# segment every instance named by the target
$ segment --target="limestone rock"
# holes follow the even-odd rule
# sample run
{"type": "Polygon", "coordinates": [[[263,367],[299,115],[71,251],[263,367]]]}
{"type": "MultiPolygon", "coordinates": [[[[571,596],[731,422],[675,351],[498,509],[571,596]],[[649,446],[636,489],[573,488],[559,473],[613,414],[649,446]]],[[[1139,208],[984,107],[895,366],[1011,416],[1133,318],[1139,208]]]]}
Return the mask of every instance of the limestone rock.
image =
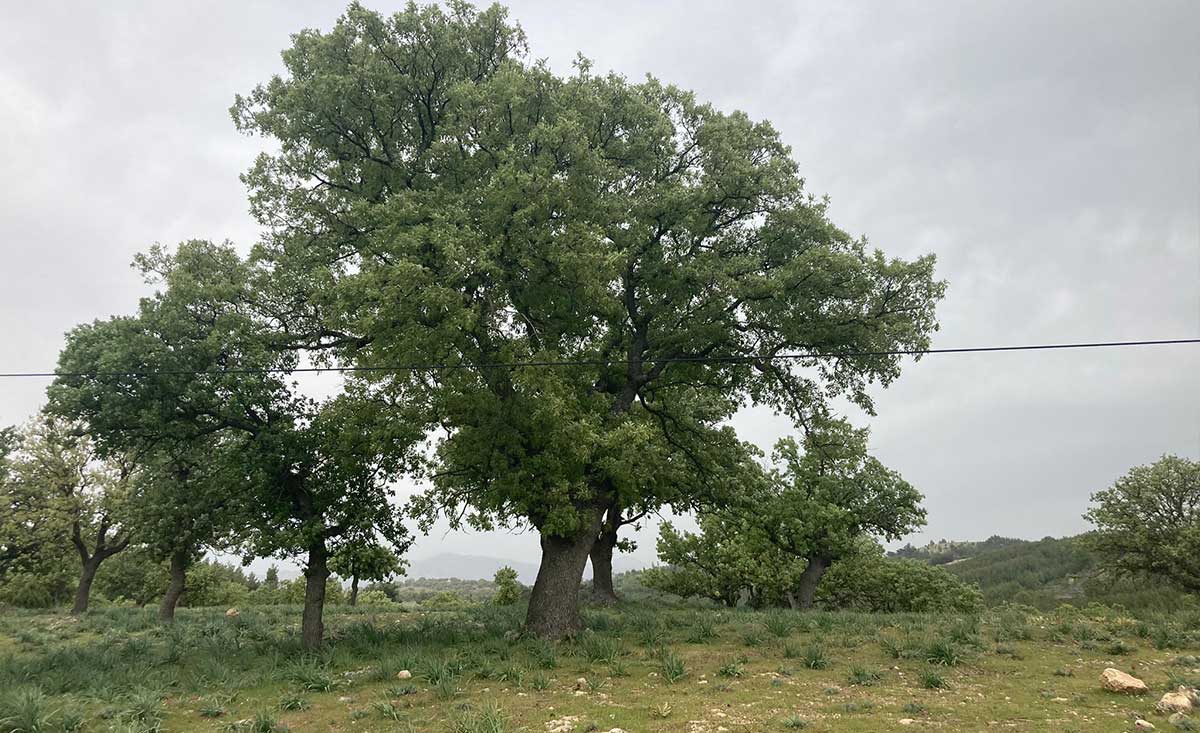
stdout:
{"type": "Polygon", "coordinates": [[[396,678],[402,680],[406,680],[411,679],[413,675],[410,670],[404,669],[406,670],[401,670],[397,673],[396,678]]]}
{"type": "Polygon", "coordinates": [[[1190,712],[1193,708],[1193,704],[1189,696],[1186,691],[1181,689],[1180,691],[1165,693],[1156,705],[1156,711],[1164,714],[1175,713],[1185,713],[1190,712]]]}
{"type": "Polygon", "coordinates": [[[580,720],[579,716],[566,716],[562,718],[549,721],[545,723],[545,729],[547,733],[571,733],[574,729],[576,723],[580,720]]]}
{"type": "Polygon", "coordinates": [[[229,608],[225,613],[225,618],[236,618],[240,616],[240,611],[236,608],[229,608]]]}
{"type": "Polygon", "coordinates": [[[1143,719],[1137,719],[1134,723],[1135,729],[1139,731],[1152,731],[1156,728],[1153,724],[1143,719]]]}
{"type": "Polygon", "coordinates": [[[1148,686],[1141,680],[1114,668],[1106,668],[1101,675],[1101,684],[1104,689],[1113,692],[1131,694],[1142,694],[1148,692],[1148,686]]]}

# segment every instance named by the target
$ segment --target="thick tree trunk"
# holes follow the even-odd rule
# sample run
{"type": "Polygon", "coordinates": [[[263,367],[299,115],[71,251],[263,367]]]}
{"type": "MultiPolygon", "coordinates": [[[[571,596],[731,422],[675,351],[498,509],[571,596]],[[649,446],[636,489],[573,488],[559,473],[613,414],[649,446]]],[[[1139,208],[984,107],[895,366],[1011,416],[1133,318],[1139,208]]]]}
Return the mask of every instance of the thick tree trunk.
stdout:
{"type": "Polygon", "coordinates": [[[103,558],[98,553],[84,562],[71,613],[76,616],[84,613],[88,610],[89,605],[91,588],[101,562],[103,558]]]}
{"type": "Polygon", "coordinates": [[[356,607],[359,590],[359,579],[357,575],[352,576],[351,591],[349,601],[349,605],[356,607]]]}
{"type": "Polygon", "coordinates": [[[187,567],[189,558],[187,553],[183,551],[177,551],[172,554],[170,561],[170,578],[168,587],[161,601],[158,616],[161,623],[173,623],[178,602],[185,588],[187,567]]]}
{"type": "Polygon", "coordinates": [[[576,634],[583,629],[579,613],[579,588],[588,557],[599,531],[603,510],[594,510],[585,527],[571,537],[556,537],[543,533],[541,537],[542,556],[537,577],[531,592],[525,625],[528,631],[543,638],[557,639],[576,634]]]}
{"type": "Polygon", "coordinates": [[[829,558],[813,557],[809,561],[800,578],[796,592],[796,603],[800,609],[807,610],[813,607],[817,587],[822,577],[832,562],[829,558]]]}
{"type": "Polygon", "coordinates": [[[323,642],[323,609],[325,598],[327,580],[329,576],[327,551],[324,540],[316,540],[309,548],[307,566],[305,573],[306,583],[302,622],[302,646],[306,649],[311,650],[319,648],[323,642]]]}
{"type": "Polygon", "coordinates": [[[592,547],[590,553],[590,557],[593,576],[592,585],[592,597],[594,602],[603,605],[610,605],[618,602],[620,598],[616,595],[613,581],[612,560],[618,535],[614,532],[601,532],[592,547]]]}

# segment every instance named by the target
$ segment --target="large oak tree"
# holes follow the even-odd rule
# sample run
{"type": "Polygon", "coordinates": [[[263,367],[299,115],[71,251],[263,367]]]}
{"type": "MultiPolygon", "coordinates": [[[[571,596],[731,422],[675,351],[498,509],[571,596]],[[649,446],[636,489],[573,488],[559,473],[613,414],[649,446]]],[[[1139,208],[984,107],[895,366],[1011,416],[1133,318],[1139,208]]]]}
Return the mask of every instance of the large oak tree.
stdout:
{"type": "Polygon", "coordinates": [[[455,2],[447,9],[413,6],[387,19],[353,4],[330,32],[303,31],[283,54],[286,71],[238,100],[232,113],[241,129],[276,140],[246,175],[254,212],[269,231],[256,256],[272,270],[272,312],[298,347],[323,350],[329,361],[373,370],[374,383],[438,435],[429,491],[417,508],[476,523],[532,526],[540,535],[543,557],[526,620],[533,632],[556,637],[578,630],[577,588],[606,516],[625,516],[667,503],[687,503],[704,482],[674,480],[682,471],[704,477],[736,464],[743,450],[724,422],[750,401],[795,414],[834,394],[870,407],[867,385],[896,378],[901,360],[892,352],[926,347],[943,285],[933,277],[933,257],[892,260],[831,224],[823,202],[805,194],[797,166],[772,125],[718,110],[673,85],[592,74],[584,60],[568,78],[526,58],[524,36],[497,5],[483,11],[455,2]],[[391,370],[418,363],[449,368],[391,370]]]}
{"type": "Polygon", "coordinates": [[[576,588],[607,516],[637,515],[644,507],[687,502],[702,481],[655,481],[660,462],[702,476],[738,462],[742,448],[723,424],[743,403],[762,403],[794,415],[833,394],[870,407],[866,385],[898,376],[899,357],[883,353],[926,347],[943,286],[933,278],[931,257],[891,260],[833,226],[821,201],[805,195],[796,164],[772,126],[704,104],[685,91],[648,79],[641,83],[589,73],[586,60],[566,79],[523,57],[523,36],[496,5],[484,11],[453,3],[449,11],[415,6],[386,19],[354,5],[330,32],[303,31],[283,55],[288,72],[238,99],[233,114],[242,130],[274,138],[278,144],[245,175],[255,212],[270,232],[257,254],[271,270],[274,313],[300,347],[324,350],[330,361],[373,369],[376,384],[439,432],[431,489],[418,509],[476,523],[529,525],[541,535],[542,561],[529,603],[528,626],[542,635],[560,636],[578,629],[576,588]],[[450,368],[389,370],[392,366],[432,363],[450,368]],[[575,366],[523,366],[530,362],[564,362],[575,366]],[[775,359],[796,351],[806,358],[775,359]]]}

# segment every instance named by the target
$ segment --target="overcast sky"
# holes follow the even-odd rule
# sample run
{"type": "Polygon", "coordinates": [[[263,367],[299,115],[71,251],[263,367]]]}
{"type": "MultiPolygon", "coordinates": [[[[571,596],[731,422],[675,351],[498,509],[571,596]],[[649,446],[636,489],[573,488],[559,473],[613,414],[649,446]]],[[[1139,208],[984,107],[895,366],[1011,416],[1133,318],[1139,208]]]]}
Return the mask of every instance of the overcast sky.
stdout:
{"type": "MultiPolygon", "coordinates": [[[[790,145],[812,192],[831,196],[833,221],[897,257],[934,251],[949,286],[935,347],[1200,337],[1200,2],[958,2],[579,2],[519,0],[509,6],[528,34],[533,54],[565,73],[577,51],[635,80],[647,73],[697,92],[718,107],[772,120],[790,145]]],[[[279,53],[301,27],[329,28],[345,7],[333,2],[229,2],[13,3],[0,24],[0,248],[0,372],[50,370],[66,330],[79,322],[132,311],[146,288],[128,266],[136,251],[189,238],[230,239],[247,249],[257,235],[239,178],[263,143],[237,134],[226,112],[235,95],[280,70],[279,53]]],[[[932,356],[908,365],[899,382],[877,394],[878,417],[871,419],[873,451],[925,493],[930,525],[910,541],[1004,535],[1031,538],[1080,532],[1088,496],[1130,468],[1169,452],[1200,459],[1200,345],[1133,349],[932,356]]],[[[417,543],[416,557],[444,551],[536,558],[536,538],[438,533],[417,543]]],[[[20,422],[40,407],[46,380],[1,379],[0,424],[20,422]]],[[[752,411],[733,421],[742,435],[766,446],[789,430],[785,421],[752,411]]],[[[645,529],[633,565],[652,562],[654,528],[645,529]]],[[[398,3],[368,2],[375,10],[392,11],[398,3]]]]}

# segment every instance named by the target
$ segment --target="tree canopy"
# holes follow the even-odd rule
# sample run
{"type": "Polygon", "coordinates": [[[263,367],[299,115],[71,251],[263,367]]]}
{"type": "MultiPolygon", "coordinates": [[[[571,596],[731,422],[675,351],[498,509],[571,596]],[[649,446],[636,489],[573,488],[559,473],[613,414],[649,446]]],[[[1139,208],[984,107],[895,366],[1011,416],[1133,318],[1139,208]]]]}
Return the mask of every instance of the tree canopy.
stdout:
{"type": "Polygon", "coordinates": [[[1102,557],[1105,568],[1119,573],[1148,575],[1164,579],[1191,593],[1200,593],[1200,462],[1172,455],[1166,455],[1153,464],[1135,467],[1108,488],[1092,495],[1093,505],[1084,516],[1097,528],[1087,539],[1089,546],[1102,557]]]}
{"type": "Polygon", "coordinates": [[[375,369],[368,378],[426,428],[440,430],[422,510],[481,526],[528,524],[542,534],[543,566],[531,598],[529,625],[552,636],[578,628],[574,588],[606,514],[691,501],[712,475],[737,464],[745,450],[723,422],[749,401],[797,416],[828,396],[842,395],[870,410],[869,383],[890,383],[899,373],[901,359],[892,352],[926,347],[944,285],[933,277],[933,257],[893,260],[830,223],[825,203],[806,194],[796,165],[772,125],[718,109],[671,85],[592,74],[585,60],[566,78],[526,58],[524,36],[497,5],[482,11],[456,2],[447,10],[412,6],[388,19],[353,5],[330,32],[301,32],[283,56],[287,71],[240,98],[232,111],[240,128],[278,141],[245,176],[255,213],[270,233],[255,255],[271,273],[270,311],[292,343],[320,352],[326,361],[375,369]],[[395,365],[440,364],[450,368],[391,370],[395,365]],[[572,366],[532,367],[523,364],[565,361],[572,366]]]}
{"type": "Polygon", "coordinates": [[[377,535],[403,550],[410,540],[386,489],[420,438],[395,411],[386,411],[368,390],[349,381],[339,396],[319,402],[303,396],[285,378],[299,355],[278,343],[278,332],[258,304],[257,271],[230,247],[192,240],[172,252],[158,248],[138,261],[143,271],[160,279],[164,289],[141,302],[138,316],[117,318],[82,326],[71,333],[60,360],[62,374],[51,388],[51,408],[85,420],[101,445],[123,450],[132,446],[165,462],[156,489],[188,493],[194,500],[176,503],[167,514],[151,507],[146,519],[164,518],[163,528],[177,527],[179,541],[196,542],[196,546],[170,545],[191,553],[214,543],[255,556],[307,554],[311,596],[305,608],[305,642],[318,645],[322,634],[320,615],[330,556],[359,537],[377,535]],[[189,457],[203,456],[199,467],[189,457]]]}

